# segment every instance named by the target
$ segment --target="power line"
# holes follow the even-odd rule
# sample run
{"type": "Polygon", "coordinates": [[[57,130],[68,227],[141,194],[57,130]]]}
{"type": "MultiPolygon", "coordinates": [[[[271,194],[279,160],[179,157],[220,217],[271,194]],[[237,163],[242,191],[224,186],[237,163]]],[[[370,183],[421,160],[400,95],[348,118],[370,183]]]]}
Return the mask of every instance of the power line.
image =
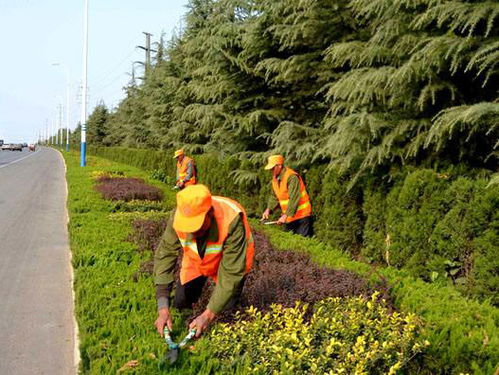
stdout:
{"type": "Polygon", "coordinates": [[[136,50],[136,48],[133,48],[122,60],[111,69],[107,70],[106,73],[100,75],[98,80],[97,78],[96,81],[101,81],[108,77],[110,73],[112,73],[124,63],[136,50]]]}

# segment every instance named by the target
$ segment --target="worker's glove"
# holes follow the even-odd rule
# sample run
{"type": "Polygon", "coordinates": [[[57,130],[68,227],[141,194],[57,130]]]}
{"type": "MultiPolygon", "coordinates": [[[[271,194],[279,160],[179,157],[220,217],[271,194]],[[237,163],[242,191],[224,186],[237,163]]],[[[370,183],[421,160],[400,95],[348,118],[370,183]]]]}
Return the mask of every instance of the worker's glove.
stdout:
{"type": "Polygon", "coordinates": [[[262,221],[265,220],[267,220],[269,218],[270,214],[270,209],[267,208],[263,213],[262,216],[262,221]]]}
{"type": "Polygon", "coordinates": [[[169,330],[172,330],[172,321],[168,308],[164,307],[165,308],[161,308],[158,312],[158,316],[154,324],[159,334],[163,337],[163,333],[165,325],[167,326],[169,330]]]}
{"type": "Polygon", "coordinates": [[[277,222],[277,225],[281,225],[286,223],[287,217],[287,215],[283,214],[279,219],[277,222]]]}

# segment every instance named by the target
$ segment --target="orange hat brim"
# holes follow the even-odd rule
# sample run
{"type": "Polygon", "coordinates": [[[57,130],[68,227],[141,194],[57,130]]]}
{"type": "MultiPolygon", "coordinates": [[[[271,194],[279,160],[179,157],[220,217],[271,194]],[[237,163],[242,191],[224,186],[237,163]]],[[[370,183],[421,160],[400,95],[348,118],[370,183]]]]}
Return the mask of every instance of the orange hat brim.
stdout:
{"type": "Polygon", "coordinates": [[[279,163],[274,162],[270,162],[263,168],[266,170],[270,170],[274,168],[275,166],[279,164],[279,163]]]}
{"type": "Polygon", "coordinates": [[[199,230],[202,226],[204,222],[206,215],[209,210],[205,212],[198,215],[189,217],[185,216],[177,209],[175,212],[173,223],[173,228],[177,231],[185,233],[193,233],[199,230]]]}

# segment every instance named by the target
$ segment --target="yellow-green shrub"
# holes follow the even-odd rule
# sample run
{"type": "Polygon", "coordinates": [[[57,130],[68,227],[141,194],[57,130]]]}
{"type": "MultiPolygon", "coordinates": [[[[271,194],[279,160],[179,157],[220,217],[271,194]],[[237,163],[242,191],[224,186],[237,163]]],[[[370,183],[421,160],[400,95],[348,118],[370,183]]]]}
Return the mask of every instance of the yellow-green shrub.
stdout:
{"type": "Polygon", "coordinates": [[[215,327],[211,333],[208,343],[212,355],[220,359],[220,373],[235,373],[242,372],[260,374],[288,373],[303,374],[396,374],[429,343],[418,338],[420,327],[418,318],[411,314],[389,313],[386,307],[378,301],[376,292],[369,300],[362,297],[348,298],[330,298],[315,304],[310,318],[307,305],[297,303],[294,308],[284,308],[280,305],[273,305],[271,311],[265,314],[251,307],[247,312],[248,316],[241,318],[234,324],[221,324],[215,327]]]}

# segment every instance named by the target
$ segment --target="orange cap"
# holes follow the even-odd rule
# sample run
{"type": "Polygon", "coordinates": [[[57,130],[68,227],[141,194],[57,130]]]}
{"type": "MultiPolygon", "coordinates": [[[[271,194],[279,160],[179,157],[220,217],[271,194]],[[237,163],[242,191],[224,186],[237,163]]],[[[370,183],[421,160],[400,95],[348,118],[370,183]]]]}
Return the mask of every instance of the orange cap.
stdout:
{"type": "Polygon", "coordinates": [[[282,164],[280,165],[284,164],[284,157],[281,155],[273,155],[268,157],[268,162],[264,169],[268,170],[272,169],[277,165],[282,164]]]}
{"type": "Polygon", "coordinates": [[[173,158],[177,158],[179,156],[184,154],[184,153],[183,149],[178,149],[180,150],[176,150],[174,154],[173,158]]]}
{"type": "Polygon", "coordinates": [[[186,233],[193,233],[200,229],[203,224],[206,215],[212,206],[212,200],[210,191],[205,185],[199,184],[188,186],[177,194],[177,206],[174,217],[173,226],[175,230],[186,233]]]}

